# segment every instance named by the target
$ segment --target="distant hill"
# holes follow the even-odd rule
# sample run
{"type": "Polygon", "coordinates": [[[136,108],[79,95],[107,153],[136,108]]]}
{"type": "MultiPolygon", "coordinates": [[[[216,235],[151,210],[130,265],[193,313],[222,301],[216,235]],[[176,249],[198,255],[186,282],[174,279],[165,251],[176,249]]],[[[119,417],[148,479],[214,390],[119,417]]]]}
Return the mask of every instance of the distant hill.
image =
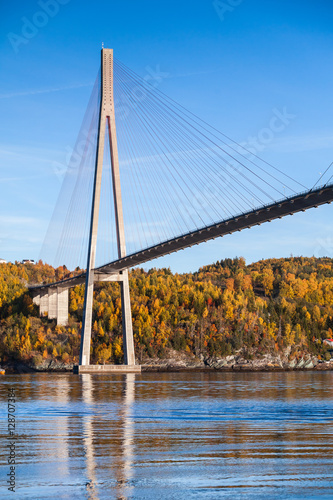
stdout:
{"type": "MultiPolygon", "coordinates": [[[[174,274],[168,269],[154,269],[147,272],[141,269],[132,270],[130,274],[131,297],[136,354],[139,362],[152,358],[166,358],[170,351],[180,351],[201,359],[228,356],[241,352],[245,360],[267,354],[282,353],[290,359],[309,354],[328,360],[331,356],[322,341],[333,336],[333,258],[291,257],[291,258],[263,260],[247,266],[243,258],[227,259],[199,269],[196,273],[174,274]]],[[[78,362],[84,291],[83,285],[70,290],[70,316],[68,327],[56,326],[55,321],[39,317],[37,307],[33,304],[27,288],[28,283],[52,282],[71,274],[64,266],[56,269],[40,262],[34,264],[0,264],[0,357],[2,363],[13,361],[30,363],[35,366],[52,359],[68,364],[78,362]]],[[[118,283],[96,283],[93,313],[92,363],[122,363],[121,304],[118,283]]]]}

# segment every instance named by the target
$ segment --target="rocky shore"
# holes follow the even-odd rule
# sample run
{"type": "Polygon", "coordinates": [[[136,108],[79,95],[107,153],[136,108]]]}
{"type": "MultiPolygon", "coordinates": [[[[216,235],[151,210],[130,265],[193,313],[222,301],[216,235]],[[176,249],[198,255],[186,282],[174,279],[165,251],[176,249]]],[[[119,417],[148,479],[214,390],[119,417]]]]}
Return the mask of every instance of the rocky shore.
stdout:
{"type": "Polygon", "coordinates": [[[288,358],[288,353],[275,355],[267,354],[251,359],[246,359],[241,353],[224,357],[205,358],[204,356],[194,357],[190,357],[185,353],[173,351],[171,358],[165,359],[153,359],[145,360],[141,363],[143,371],[174,371],[189,370],[198,371],[207,370],[230,371],[278,371],[301,370],[329,370],[333,369],[333,361],[326,361],[318,360],[317,356],[306,355],[291,359],[288,358]]]}
{"type": "MultiPolygon", "coordinates": [[[[261,371],[283,371],[306,370],[333,370],[333,360],[329,361],[323,361],[314,356],[307,354],[290,359],[288,351],[282,354],[266,354],[259,356],[247,356],[240,352],[234,355],[223,357],[215,357],[207,358],[202,355],[196,357],[187,353],[170,349],[166,358],[143,358],[140,363],[144,372],[181,371],[244,371],[250,372],[261,371]]],[[[3,365],[7,373],[57,372],[73,372],[73,363],[65,363],[54,359],[52,360],[43,360],[41,364],[32,363],[13,362],[3,365]]]]}

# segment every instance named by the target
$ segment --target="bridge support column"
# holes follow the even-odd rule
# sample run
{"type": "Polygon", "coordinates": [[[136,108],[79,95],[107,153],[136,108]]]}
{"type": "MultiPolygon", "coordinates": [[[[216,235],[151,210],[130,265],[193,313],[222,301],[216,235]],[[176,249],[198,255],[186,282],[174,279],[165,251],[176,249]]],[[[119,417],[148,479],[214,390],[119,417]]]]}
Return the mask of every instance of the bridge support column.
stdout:
{"type": "Polygon", "coordinates": [[[57,319],[57,325],[64,326],[68,324],[68,288],[56,287],[58,288],[50,288],[42,288],[38,293],[34,292],[33,295],[33,303],[39,306],[40,316],[48,315],[48,319],[57,319]]]}
{"type": "Polygon", "coordinates": [[[68,325],[68,288],[62,288],[58,287],[57,290],[57,325],[64,326],[68,325]]]}
{"type": "Polygon", "coordinates": [[[120,283],[121,291],[122,315],[123,342],[124,360],[125,365],[135,365],[135,359],[134,346],[133,335],[132,320],[130,299],[130,295],[128,273],[127,269],[122,272],[123,279],[120,283]]]}
{"type": "Polygon", "coordinates": [[[57,289],[55,288],[48,288],[48,317],[49,319],[53,319],[57,318],[57,289]]]}
{"type": "Polygon", "coordinates": [[[49,307],[48,294],[48,290],[47,288],[45,289],[41,289],[40,294],[40,316],[44,316],[48,314],[49,307]]]}
{"type": "Polygon", "coordinates": [[[34,293],[33,294],[33,303],[38,306],[40,306],[40,292],[34,293]]]}
{"type": "Polygon", "coordinates": [[[91,340],[92,318],[93,299],[94,277],[94,273],[92,269],[89,274],[87,269],[87,277],[85,291],[85,295],[83,317],[81,338],[80,357],[79,365],[86,366],[90,364],[90,352],[91,340]]]}

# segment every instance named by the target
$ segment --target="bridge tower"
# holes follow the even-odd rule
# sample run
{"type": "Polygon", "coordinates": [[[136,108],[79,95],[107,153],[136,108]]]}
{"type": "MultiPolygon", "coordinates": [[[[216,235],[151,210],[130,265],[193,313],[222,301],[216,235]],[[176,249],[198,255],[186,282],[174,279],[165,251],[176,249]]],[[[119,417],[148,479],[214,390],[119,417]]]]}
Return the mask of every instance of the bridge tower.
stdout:
{"type": "MultiPolygon", "coordinates": [[[[101,98],[100,105],[94,181],[89,241],[86,278],[84,306],[81,339],[80,359],[79,366],[90,366],[90,356],[94,276],[100,200],[102,174],[105,139],[106,132],[109,142],[112,174],[113,192],[118,253],[118,258],[126,256],[126,249],[119,166],[116,131],[113,88],[113,50],[103,48],[101,52],[101,98]]],[[[125,365],[135,365],[134,345],[133,336],[129,286],[128,270],[124,269],[112,280],[120,281],[121,292],[123,339],[124,361],[125,365]]]]}

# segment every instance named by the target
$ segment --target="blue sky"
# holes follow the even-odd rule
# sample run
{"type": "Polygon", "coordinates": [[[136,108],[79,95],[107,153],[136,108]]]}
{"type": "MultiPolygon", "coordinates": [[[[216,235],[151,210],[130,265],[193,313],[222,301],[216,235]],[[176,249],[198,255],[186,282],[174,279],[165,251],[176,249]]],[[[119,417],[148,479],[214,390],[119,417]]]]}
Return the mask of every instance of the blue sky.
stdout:
{"type": "MultiPolygon", "coordinates": [[[[293,1],[227,0],[216,7],[212,1],[114,1],[84,2],[76,0],[4,2],[1,7],[0,160],[0,257],[11,261],[38,257],[61,185],[58,166],[65,163],[69,151],[74,145],[98,69],[101,43],[114,49],[116,57],[143,77],[151,70],[168,74],[160,83],[160,89],[207,121],[239,142],[255,138],[269,125],[275,110],[285,110],[294,116],[288,125],[262,149],[260,156],[297,178],[310,188],[333,159],[332,38],[333,6],[329,1],[293,1]]],[[[178,272],[195,270],[201,266],[227,257],[244,256],[248,263],[263,258],[296,255],[333,255],[333,231],[331,227],[331,206],[325,206],[187,250],[159,260],[150,265],[167,266],[178,272]]]]}

